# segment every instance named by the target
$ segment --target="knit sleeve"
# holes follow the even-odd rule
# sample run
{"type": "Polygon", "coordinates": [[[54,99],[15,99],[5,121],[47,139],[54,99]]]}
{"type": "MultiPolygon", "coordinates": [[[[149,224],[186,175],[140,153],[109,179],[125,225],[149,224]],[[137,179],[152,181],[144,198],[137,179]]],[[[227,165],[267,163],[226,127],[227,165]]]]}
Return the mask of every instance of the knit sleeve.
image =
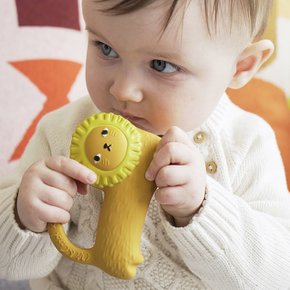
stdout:
{"type": "Polygon", "coordinates": [[[0,182],[0,270],[0,277],[8,279],[28,279],[42,277],[51,272],[58,262],[60,257],[51,242],[48,233],[37,234],[26,230],[21,230],[15,219],[14,212],[16,197],[23,172],[34,162],[50,155],[50,149],[47,142],[41,124],[29,143],[25,151],[21,160],[20,165],[16,172],[4,178],[0,182]]]}
{"type": "Polygon", "coordinates": [[[207,177],[207,198],[200,212],[194,216],[190,224],[183,228],[174,228],[163,215],[162,219],[166,231],[176,245],[181,257],[190,271],[199,277],[209,288],[218,289],[288,289],[290,285],[290,198],[287,188],[284,170],[273,133],[269,128],[264,129],[262,135],[248,143],[245,153],[235,172],[231,190],[225,188],[211,177],[207,177]]]}

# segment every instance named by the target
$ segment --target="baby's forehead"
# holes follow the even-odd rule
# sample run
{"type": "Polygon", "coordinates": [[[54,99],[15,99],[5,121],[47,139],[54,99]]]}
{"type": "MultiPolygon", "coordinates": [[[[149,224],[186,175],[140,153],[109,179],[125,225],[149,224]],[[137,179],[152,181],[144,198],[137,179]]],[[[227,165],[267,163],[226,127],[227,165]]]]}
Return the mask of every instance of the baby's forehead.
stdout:
{"type": "Polygon", "coordinates": [[[129,0],[83,0],[84,4],[89,6],[88,10],[95,11],[110,17],[112,21],[120,18],[115,16],[124,16],[130,21],[132,26],[140,26],[143,35],[149,29],[154,29],[161,39],[165,35],[174,34],[178,42],[181,37],[186,37],[191,34],[193,38],[195,33],[204,33],[211,40],[228,40],[232,38],[239,42],[246,40],[248,43],[248,36],[247,27],[237,19],[233,21],[231,16],[224,12],[229,9],[227,6],[230,0],[224,0],[223,4],[215,13],[213,4],[216,0],[186,0],[182,1],[172,0],[171,1],[165,0],[142,0],[144,1],[136,0],[135,1],[129,0]],[[183,28],[187,25],[192,28],[186,30],[186,36],[183,28]],[[133,18],[131,15],[136,15],[139,17],[133,18]],[[155,11],[162,11],[159,14],[155,11]]]}
{"type": "MultiPolygon", "coordinates": [[[[245,19],[244,15],[237,10],[233,8],[234,5],[231,0],[224,0],[218,9],[214,4],[222,1],[212,0],[201,0],[197,1],[193,0],[186,0],[184,1],[172,1],[171,9],[175,8],[170,15],[167,10],[164,10],[165,19],[168,22],[164,22],[163,31],[166,35],[166,31],[172,26],[175,26],[176,30],[176,36],[185,37],[185,35],[180,35],[180,31],[189,23],[189,29],[191,24],[191,29],[186,30],[189,36],[194,37],[194,33],[198,32],[206,34],[210,42],[215,41],[224,41],[232,45],[232,41],[239,43],[247,43],[250,38],[250,31],[249,26],[245,19]],[[172,5],[176,2],[176,6],[172,5]],[[229,11],[231,7],[233,11],[229,11]]],[[[168,8],[168,3],[166,4],[168,8]]]]}
{"type": "MultiPolygon", "coordinates": [[[[241,38],[243,33],[253,36],[260,34],[264,29],[265,24],[271,5],[271,0],[202,0],[184,0],[180,1],[176,0],[83,0],[83,2],[90,1],[97,4],[101,4],[103,12],[113,15],[129,14],[142,9],[145,9],[151,6],[157,8],[161,6],[164,12],[163,29],[164,30],[174,18],[182,22],[184,15],[192,4],[196,4],[196,9],[200,9],[202,12],[204,22],[210,35],[212,36],[220,34],[232,34],[239,31],[241,38]]],[[[150,18],[150,14],[148,14],[148,18],[150,18]]]]}

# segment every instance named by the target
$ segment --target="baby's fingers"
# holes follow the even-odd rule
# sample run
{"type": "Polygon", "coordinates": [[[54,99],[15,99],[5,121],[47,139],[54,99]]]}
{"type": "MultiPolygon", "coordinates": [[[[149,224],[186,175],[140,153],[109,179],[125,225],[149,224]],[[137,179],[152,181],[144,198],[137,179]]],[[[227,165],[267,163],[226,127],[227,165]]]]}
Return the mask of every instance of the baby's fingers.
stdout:
{"type": "Polygon", "coordinates": [[[188,136],[183,130],[177,127],[174,126],[170,128],[162,138],[158,144],[156,149],[157,153],[162,147],[168,143],[174,142],[181,143],[190,147],[194,146],[193,145],[188,136]]]}
{"type": "Polygon", "coordinates": [[[156,177],[156,176],[161,169],[162,168],[168,165],[181,165],[188,164],[191,160],[191,155],[190,148],[186,145],[182,143],[174,142],[170,142],[168,143],[167,143],[157,151],[146,172],[146,173],[145,177],[149,180],[153,181],[156,177]]]}
{"type": "Polygon", "coordinates": [[[33,211],[33,215],[30,215],[26,218],[24,226],[30,230],[34,232],[42,232],[46,231],[47,223],[66,223],[70,220],[70,216],[69,212],[61,208],[47,204],[43,202],[40,200],[36,200],[30,210],[33,211]]]}
{"type": "Polygon", "coordinates": [[[44,203],[52,206],[61,208],[67,211],[69,211],[71,208],[73,204],[73,197],[68,194],[64,191],[50,186],[45,186],[41,192],[40,198],[44,203]]]}
{"type": "Polygon", "coordinates": [[[72,178],[77,181],[79,181],[85,184],[91,184],[95,182],[96,180],[96,174],[92,171],[83,165],[76,161],[62,156],[55,156],[50,158],[45,161],[47,167],[53,170],[72,178]]]}
{"type": "Polygon", "coordinates": [[[184,193],[184,188],[181,186],[177,186],[175,187],[170,187],[158,188],[155,192],[155,197],[158,203],[162,205],[163,206],[167,206],[167,209],[171,206],[173,210],[177,211],[179,207],[183,207],[185,200],[187,200],[186,196],[184,193]]]}
{"type": "Polygon", "coordinates": [[[39,212],[38,214],[39,220],[44,222],[45,223],[60,223],[64,224],[70,221],[70,213],[67,211],[61,208],[43,203],[42,204],[39,208],[39,212]]]}
{"type": "Polygon", "coordinates": [[[169,165],[171,166],[165,166],[160,169],[157,174],[155,180],[156,185],[161,188],[164,187],[172,187],[179,186],[187,184],[190,180],[192,175],[192,168],[187,166],[173,165],[169,165]]]}

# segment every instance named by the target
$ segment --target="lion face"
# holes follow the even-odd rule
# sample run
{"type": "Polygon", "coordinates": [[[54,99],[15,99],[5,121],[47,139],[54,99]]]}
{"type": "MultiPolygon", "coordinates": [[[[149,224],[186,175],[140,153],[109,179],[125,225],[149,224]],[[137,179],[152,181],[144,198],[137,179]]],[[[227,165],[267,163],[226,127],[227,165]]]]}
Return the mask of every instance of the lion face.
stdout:
{"type": "Polygon", "coordinates": [[[115,127],[111,126],[101,126],[93,129],[89,134],[86,139],[85,144],[85,148],[86,154],[90,163],[97,168],[103,170],[111,170],[117,167],[122,162],[125,157],[127,149],[128,143],[125,136],[122,131],[115,127]]]}
{"type": "Polygon", "coordinates": [[[142,144],[141,141],[141,134],[135,126],[121,116],[110,113],[99,113],[91,116],[86,119],[78,126],[73,134],[70,149],[70,157],[75,160],[86,166],[96,173],[97,179],[94,186],[101,188],[108,186],[112,186],[120,182],[130,175],[139,162],[142,144]]]}

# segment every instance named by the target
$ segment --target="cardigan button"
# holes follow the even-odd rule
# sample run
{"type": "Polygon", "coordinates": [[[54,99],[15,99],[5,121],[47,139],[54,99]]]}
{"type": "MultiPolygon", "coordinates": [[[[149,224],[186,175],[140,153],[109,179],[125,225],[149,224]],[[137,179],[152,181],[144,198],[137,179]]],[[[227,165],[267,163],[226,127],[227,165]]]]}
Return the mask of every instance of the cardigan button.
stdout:
{"type": "Polygon", "coordinates": [[[194,142],[199,144],[205,141],[207,136],[205,132],[199,131],[201,132],[198,132],[194,135],[193,140],[194,138],[194,142]]]}
{"type": "Polygon", "coordinates": [[[208,161],[210,162],[206,162],[206,170],[209,174],[213,174],[216,173],[217,169],[217,164],[213,161],[208,161]]]}

